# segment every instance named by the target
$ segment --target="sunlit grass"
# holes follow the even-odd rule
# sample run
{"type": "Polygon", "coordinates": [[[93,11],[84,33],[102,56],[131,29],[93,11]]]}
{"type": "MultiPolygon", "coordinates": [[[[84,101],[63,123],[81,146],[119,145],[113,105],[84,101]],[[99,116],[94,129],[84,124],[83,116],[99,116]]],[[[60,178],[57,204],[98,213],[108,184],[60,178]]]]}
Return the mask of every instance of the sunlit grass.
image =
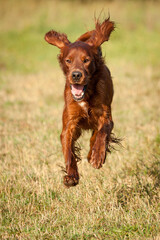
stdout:
{"type": "Polygon", "coordinates": [[[148,2],[142,3],[126,1],[83,3],[63,1],[10,1],[0,1],[0,30],[0,170],[0,238],[7,239],[159,239],[160,229],[159,219],[160,203],[160,127],[159,122],[160,116],[159,97],[160,93],[159,44],[159,4],[148,2]],[[63,173],[60,166],[65,166],[59,138],[62,126],[61,121],[64,101],[63,100],[64,78],[57,61],[58,50],[44,41],[44,34],[51,29],[67,33],[72,42],[85,31],[94,27],[94,11],[98,15],[104,6],[106,12],[110,11],[111,19],[116,21],[117,27],[109,42],[104,44],[103,49],[107,64],[111,70],[113,77],[115,92],[113,104],[113,117],[115,125],[114,131],[116,135],[123,138],[122,147],[108,155],[106,163],[102,169],[97,171],[87,163],[86,158],[89,146],[90,132],[84,134],[80,140],[82,160],[79,164],[80,184],[74,188],[68,189],[64,188],[62,181],[63,173]]]}

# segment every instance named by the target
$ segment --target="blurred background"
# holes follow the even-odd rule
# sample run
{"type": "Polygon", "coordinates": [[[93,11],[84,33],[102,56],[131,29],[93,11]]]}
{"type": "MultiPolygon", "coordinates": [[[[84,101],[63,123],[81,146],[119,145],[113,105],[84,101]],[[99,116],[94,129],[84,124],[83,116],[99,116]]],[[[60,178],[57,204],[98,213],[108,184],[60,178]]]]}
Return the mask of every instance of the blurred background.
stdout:
{"type": "Polygon", "coordinates": [[[16,0],[8,0],[6,1],[0,1],[1,6],[0,11],[0,25],[1,33],[0,57],[1,61],[0,65],[2,70],[4,69],[16,72],[36,72],[43,68],[55,67],[56,62],[55,56],[58,51],[56,48],[47,46],[43,37],[46,32],[51,29],[66,33],[72,42],[81,34],[87,30],[94,28],[94,16],[99,16],[102,11],[101,19],[110,13],[111,19],[116,22],[116,31],[112,35],[112,39],[108,43],[104,44],[105,52],[109,58],[110,63],[117,61],[121,63],[125,61],[130,64],[135,64],[140,67],[158,67],[157,56],[159,52],[159,31],[160,27],[159,18],[159,1],[98,1],[81,1],[71,0],[73,1],[35,0],[22,1],[16,0]]]}
{"type": "Polygon", "coordinates": [[[134,0],[87,1],[30,0],[0,0],[0,163],[0,205],[2,210],[0,220],[0,232],[2,239],[107,239],[138,239],[143,239],[159,235],[159,222],[160,158],[160,26],[160,1],[134,0]],[[59,138],[62,126],[61,121],[64,101],[63,94],[65,80],[57,60],[59,49],[46,43],[44,39],[45,33],[52,29],[66,33],[69,40],[74,42],[81,34],[94,28],[94,15],[102,19],[110,14],[111,20],[116,22],[116,29],[112,34],[109,41],[103,44],[102,48],[106,63],[112,73],[115,92],[112,108],[114,124],[114,133],[123,139],[122,146],[118,150],[107,156],[107,161],[103,169],[98,172],[87,163],[86,158],[89,147],[89,141],[90,133],[85,133],[80,140],[82,148],[82,161],[79,165],[81,179],[79,186],[69,191],[63,188],[62,179],[63,174],[59,166],[64,162],[59,138]],[[54,231],[55,238],[51,238],[54,231]],[[74,212],[74,217],[69,213],[74,212]]]}

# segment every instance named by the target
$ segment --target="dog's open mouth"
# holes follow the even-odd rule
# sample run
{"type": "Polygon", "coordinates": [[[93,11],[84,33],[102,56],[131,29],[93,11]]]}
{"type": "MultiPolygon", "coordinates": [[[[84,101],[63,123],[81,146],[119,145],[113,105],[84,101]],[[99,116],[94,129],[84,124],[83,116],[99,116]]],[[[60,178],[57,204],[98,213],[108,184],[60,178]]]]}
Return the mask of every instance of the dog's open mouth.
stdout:
{"type": "Polygon", "coordinates": [[[72,84],[70,85],[72,94],[75,101],[79,101],[83,99],[85,94],[85,91],[87,87],[87,85],[72,84]]]}

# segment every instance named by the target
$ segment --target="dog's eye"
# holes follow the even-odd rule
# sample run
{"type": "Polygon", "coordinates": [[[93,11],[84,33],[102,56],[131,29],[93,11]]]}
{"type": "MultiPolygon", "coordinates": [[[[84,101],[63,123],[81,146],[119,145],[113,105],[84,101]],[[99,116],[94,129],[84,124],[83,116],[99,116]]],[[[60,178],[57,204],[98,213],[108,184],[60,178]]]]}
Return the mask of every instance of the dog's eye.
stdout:
{"type": "Polygon", "coordinates": [[[83,58],[83,63],[86,63],[90,61],[88,60],[90,59],[86,58],[84,60],[83,58]]]}
{"type": "Polygon", "coordinates": [[[71,62],[71,60],[70,59],[66,59],[66,62],[70,64],[71,62]]]}

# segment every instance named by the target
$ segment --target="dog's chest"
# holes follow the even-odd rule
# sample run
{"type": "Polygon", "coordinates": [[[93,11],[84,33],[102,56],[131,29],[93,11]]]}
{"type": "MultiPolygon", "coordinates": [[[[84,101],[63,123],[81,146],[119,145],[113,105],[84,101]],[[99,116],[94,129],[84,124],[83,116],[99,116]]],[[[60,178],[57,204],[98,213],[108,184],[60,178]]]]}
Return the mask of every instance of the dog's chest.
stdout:
{"type": "Polygon", "coordinates": [[[89,106],[88,102],[82,101],[77,104],[79,105],[81,110],[80,113],[81,119],[80,117],[79,126],[83,129],[95,129],[98,123],[98,121],[95,110],[94,108],[91,108],[91,106],[89,106]]]}
{"type": "Polygon", "coordinates": [[[88,116],[88,110],[89,108],[88,103],[87,103],[84,101],[78,103],[79,105],[88,116]]]}

